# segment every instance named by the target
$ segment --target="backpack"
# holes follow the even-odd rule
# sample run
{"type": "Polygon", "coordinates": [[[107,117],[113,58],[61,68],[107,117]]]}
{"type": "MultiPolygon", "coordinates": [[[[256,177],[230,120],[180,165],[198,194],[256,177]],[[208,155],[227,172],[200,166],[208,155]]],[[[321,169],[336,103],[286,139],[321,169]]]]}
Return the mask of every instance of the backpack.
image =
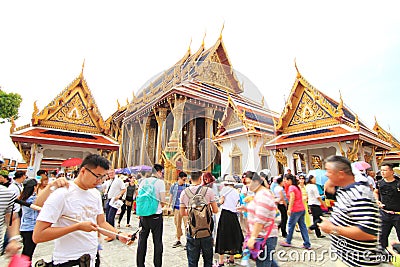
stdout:
{"type": "Polygon", "coordinates": [[[199,186],[194,195],[190,188],[185,188],[185,193],[189,198],[188,207],[188,231],[191,237],[196,238],[202,238],[211,236],[214,226],[213,218],[211,209],[205,198],[206,193],[208,188],[206,187],[199,186]]]}
{"type": "Polygon", "coordinates": [[[151,183],[147,179],[142,183],[144,183],[142,187],[139,188],[139,191],[136,200],[136,214],[139,216],[147,216],[156,214],[157,208],[158,210],[159,201],[157,198],[154,184],[156,183],[158,179],[153,179],[155,180],[151,183]]]}

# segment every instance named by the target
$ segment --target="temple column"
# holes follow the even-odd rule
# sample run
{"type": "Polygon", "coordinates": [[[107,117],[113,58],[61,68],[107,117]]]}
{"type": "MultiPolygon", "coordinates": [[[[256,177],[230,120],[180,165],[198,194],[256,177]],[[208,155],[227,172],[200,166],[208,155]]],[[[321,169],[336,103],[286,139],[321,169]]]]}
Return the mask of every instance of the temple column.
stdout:
{"type": "Polygon", "coordinates": [[[242,170],[246,170],[257,171],[257,169],[255,165],[255,156],[256,152],[255,150],[257,142],[257,137],[255,136],[248,136],[248,147],[249,151],[247,153],[247,162],[244,164],[247,166],[242,166],[242,170]]]}
{"type": "Polygon", "coordinates": [[[117,138],[117,139],[119,143],[118,160],[117,164],[117,168],[121,168],[123,167],[122,164],[123,150],[124,134],[124,125],[122,125],[121,129],[121,133],[117,138]]]}
{"type": "Polygon", "coordinates": [[[133,159],[133,150],[132,152],[133,143],[134,129],[132,124],[128,124],[127,126],[128,140],[128,154],[126,158],[127,158],[127,163],[126,161],[127,166],[126,167],[132,166],[133,164],[132,157],[133,159]]]}
{"type": "Polygon", "coordinates": [[[34,176],[29,178],[35,178],[36,176],[37,171],[40,169],[42,158],[43,160],[43,155],[44,149],[41,145],[37,145],[35,150],[34,157],[33,174],[34,176]]]}
{"type": "Polygon", "coordinates": [[[162,145],[163,139],[163,129],[166,118],[167,110],[166,108],[159,108],[158,111],[158,117],[155,113],[155,115],[157,122],[158,127],[157,128],[157,133],[156,152],[156,163],[160,163],[161,161],[162,152],[163,144],[162,145]]]}
{"type": "Polygon", "coordinates": [[[197,145],[196,126],[196,119],[193,118],[193,116],[192,114],[191,120],[189,124],[189,130],[190,148],[190,164],[189,168],[192,169],[194,169],[198,166],[193,166],[195,165],[197,161],[196,152],[197,148],[196,143],[197,145]]]}
{"type": "Polygon", "coordinates": [[[212,143],[213,125],[214,111],[212,108],[208,107],[206,108],[205,109],[205,149],[204,166],[206,171],[211,172],[212,170],[212,143]]]}
{"type": "Polygon", "coordinates": [[[142,131],[141,148],[140,165],[144,165],[145,163],[145,159],[147,151],[146,146],[147,148],[146,144],[147,130],[150,125],[150,120],[149,118],[145,118],[140,124],[142,131]]]}

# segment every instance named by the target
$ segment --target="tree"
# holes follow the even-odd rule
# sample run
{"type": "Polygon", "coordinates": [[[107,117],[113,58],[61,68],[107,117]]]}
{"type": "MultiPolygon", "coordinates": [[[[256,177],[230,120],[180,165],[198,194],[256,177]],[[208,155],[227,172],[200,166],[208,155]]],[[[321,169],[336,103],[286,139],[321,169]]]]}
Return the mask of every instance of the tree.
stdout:
{"type": "Polygon", "coordinates": [[[20,95],[16,93],[7,93],[3,91],[0,86],[0,123],[4,123],[6,121],[11,121],[12,117],[15,121],[19,117],[18,112],[22,99],[21,95],[20,95]]]}

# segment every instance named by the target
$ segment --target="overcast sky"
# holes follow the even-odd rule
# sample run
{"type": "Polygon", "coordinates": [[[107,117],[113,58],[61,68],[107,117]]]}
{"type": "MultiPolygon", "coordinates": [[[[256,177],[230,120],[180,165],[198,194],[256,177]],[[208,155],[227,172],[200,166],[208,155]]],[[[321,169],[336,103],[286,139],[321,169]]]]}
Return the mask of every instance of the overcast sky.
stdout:
{"type": "MultiPolygon", "coordinates": [[[[0,1],[0,85],[4,91],[21,93],[23,100],[20,110],[21,118],[15,123],[19,126],[30,123],[35,99],[40,110],[50,102],[79,75],[84,58],[85,61],[84,75],[104,119],[111,115],[117,108],[117,99],[123,104],[153,76],[171,66],[184,56],[192,38],[191,51],[196,51],[200,46],[205,35],[205,48],[211,47],[217,40],[224,23],[223,40],[233,67],[253,83],[264,96],[270,109],[280,113],[297,75],[293,64],[295,57],[300,71],[309,82],[328,96],[338,100],[340,89],[345,104],[358,115],[362,121],[372,128],[375,116],[382,127],[390,131],[400,140],[400,129],[398,111],[400,80],[400,19],[397,1],[246,1],[79,1],[0,1]]],[[[1,125],[0,152],[4,156],[10,153],[5,149],[9,144],[8,125],[1,125]]]]}

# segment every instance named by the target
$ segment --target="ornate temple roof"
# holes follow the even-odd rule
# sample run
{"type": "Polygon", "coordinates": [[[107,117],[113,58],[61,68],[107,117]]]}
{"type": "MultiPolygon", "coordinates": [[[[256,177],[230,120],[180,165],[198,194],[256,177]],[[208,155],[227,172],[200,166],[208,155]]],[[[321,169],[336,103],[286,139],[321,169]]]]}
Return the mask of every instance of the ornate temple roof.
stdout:
{"type": "Polygon", "coordinates": [[[380,162],[379,163],[383,162],[383,160],[392,161],[396,161],[396,162],[400,161],[400,143],[392,134],[385,130],[380,126],[375,117],[375,124],[373,128],[373,129],[377,134],[378,138],[379,138],[386,142],[390,143],[393,147],[388,151],[377,152],[377,157],[380,162]]]}
{"type": "MultiPolygon", "coordinates": [[[[124,115],[125,119],[137,116],[146,113],[158,102],[165,97],[174,93],[178,93],[192,95],[193,97],[209,93],[210,97],[215,96],[211,101],[219,102],[223,108],[226,104],[226,91],[235,95],[243,93],[243,89],[237,78],[229,60],[226,50],[221,37],[220,37],[214,45],[208,49],[204,49],[204,42],[201,46],[195,53],[191,54],[189,49],[182,59],[177,62],[177,63],[155,79],[138,93],[133,99],[124,115]],[[221,99],[221,95],[225,95],[225,101],[221,99]],[[222,94],[214,93],[220,90],[222,94]]],[[[115,117],[115,119],[120,119],[120,115],[115,117]]]]}
{"type": "Polygon", "coordinates": [[[83,76],[84,63],[80,75],[59,94],[45,107],[40,112],[35,101],[34,106],[34,110],[32,114],[32,124],[16,128],[13,121],[10,131],[10,136],[14,142],[20,142],[46,144],[104,149],[114,150],[118,150],[119,145],[117,141],[107,135],[106,123],[104,121],[95,102],[90,90],[83,76]]]}
{"type": "Polygon", "coordinates": [[[97,106],[89,88],[83,76],[83,64],[81,74],[59,94],[58,94],[40,113],[35,101],[34,106],[34,110],[32,114],[32,126],[41,126],[63,130],[75,131],[93,133],[100,133],[105,132],[106,128],[105,123],[97,106]]]}
{"type": "Polygon", "coordinates": [[[302,76],[295,65],[297,72],[296,79],[283,111],[280,117],[275,124],[277,137],[267,143],[267,148],[272,149],[331,142],[351,140],[362,140],[381,149],[390,149],[390,144],[378,138],[376,132],[370,129],[363,123],[359,120],[358,115],[352,112],[349,108],[344,105],[342,97],[339,102],[329,97],[314,87],[302,76]]]}
{"type": "Polygon", "coordinates": [[[274,119],[278,119],[278,114],[266,109],[261,102],[261,104],[246,98],[239,96],[233,97],[228,93],[227,105],[222,119],[219,123],[218,130],[213,141],[218,142],[227,139],[250,134],[262,135],[265,134],[274,135],[274,119]]]}

